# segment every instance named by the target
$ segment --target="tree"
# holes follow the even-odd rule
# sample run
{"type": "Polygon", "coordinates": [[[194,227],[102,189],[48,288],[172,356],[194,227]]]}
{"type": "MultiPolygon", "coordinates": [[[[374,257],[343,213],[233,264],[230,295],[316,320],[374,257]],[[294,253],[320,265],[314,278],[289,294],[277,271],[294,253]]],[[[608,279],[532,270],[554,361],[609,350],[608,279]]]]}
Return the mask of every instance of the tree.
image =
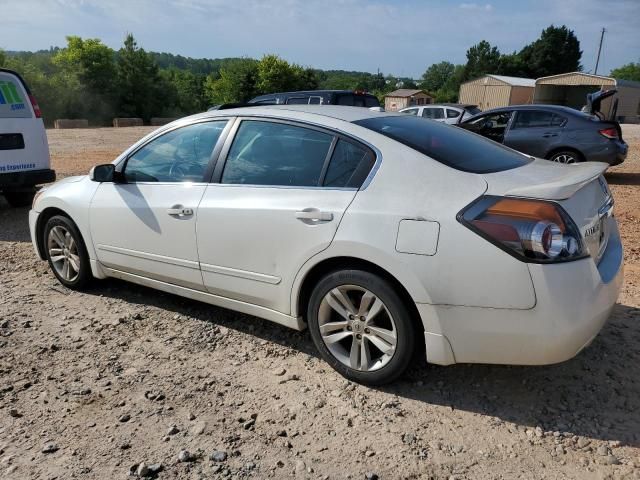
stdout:
{"type": "Polygon", "coordinates": [[[158,67],[151,57],[141,48],[137,44],[132,34],[128,34],[125,39],[123,48],[118,51],[117,66],[118,101],[118,111],[120,115],[139,117],[149,121],[150,116],[160,115],[166,110],[165,91],[168,87],[165,81],[160,77],[158,67]]]}
{"type": "Polygon", "coordinates": [[[3,50],[0,49],[0,67],[4,66],[7,60],[6,55],[3,50]]]}
{"type": "Polygon", "coordinates": [[[540,38],[522,49],[518,54],[522,63],[526,68],[527,77],[536,78],[574,71],[582,71],[580,61],[582,54],[579,42],[573,31],[564,26],[558,27],[552,25],[542,31],[540,38]]]}
{"type": "Polygon", "coordinates": [[[621,79],[640,82],[640,62],[636,63],[631,62],[618,68],[611,71],[610,76],[617,79],[621,79]]]}
{"type": "Polygon", "coordinates": [[[455,68],[454,64],[447,61],[442,61],[442,62],[431,65],[422,76],[422,81],[420,84],[421,87],[429,92],[435,92],[444,86],[447,81],[454,72],[455,68]]]}
{"type": "Polygon", "coordinates": [[[256,60],[246,58],[239,62],[235,62],[227,67],[220,69],[220,76],[209,75],[204,82],[204,98],[211,104],[217,104],[237,102],[245,102],[256,96],[257,67],[258,63],[256,60]]]}
{"type": "Polygon", "coordinates": [[[483,40],[482,41],[468,49],[466,54],[467,58],[464,75],[465,79],[471,79],[480,77],[486,74],[494,73],[499,69],[501,55],[497,47],[490,45],[487,41],[483,40]]]}

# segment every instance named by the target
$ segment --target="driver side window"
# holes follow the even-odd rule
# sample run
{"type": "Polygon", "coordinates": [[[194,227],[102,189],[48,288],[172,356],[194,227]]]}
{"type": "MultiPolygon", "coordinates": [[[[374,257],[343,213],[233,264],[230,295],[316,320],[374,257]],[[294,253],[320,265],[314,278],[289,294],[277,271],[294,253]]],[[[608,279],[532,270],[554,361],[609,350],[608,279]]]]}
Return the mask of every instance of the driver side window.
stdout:
{"type": "Polygon", "coordinates": [[[205,182],[204,174],[215,146],[227,122],[227,120],[199,123],[179,128],[166,133],[146,144],[132,155],[128,159],[123,173],[127,182],[131,183],[140,182],[205,182]]]}

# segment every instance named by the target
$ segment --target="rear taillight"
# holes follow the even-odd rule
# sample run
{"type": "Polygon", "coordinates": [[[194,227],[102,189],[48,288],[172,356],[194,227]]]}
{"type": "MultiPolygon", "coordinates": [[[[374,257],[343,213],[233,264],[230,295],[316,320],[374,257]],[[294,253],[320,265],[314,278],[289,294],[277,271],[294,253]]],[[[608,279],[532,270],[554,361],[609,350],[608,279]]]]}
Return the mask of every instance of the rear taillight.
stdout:
{"type": "Polygon", "coordinates": [[[588,253],[579,230],[567,213],[557,204],[545,201],[491,196],[485,196],[468,207],[458,215],[459,221],[495,245],[521,260],[538,263],[549,263],[573,260],[586,257],[588,253]]]}
{"type": "Polygon", "coordinates": [[[599,130],[599,133],[603,136],[609,139],[616,139],[619,137],[617,129],[613,128],[607,128],[605,129],[599,130]]]}
{"type": "Polygon", "coordinates": [[[36,118],[41,118],[42,114],[39,106],[34,96],[30,94],[29,97],[30,102],[33,108],[36,118]]]}

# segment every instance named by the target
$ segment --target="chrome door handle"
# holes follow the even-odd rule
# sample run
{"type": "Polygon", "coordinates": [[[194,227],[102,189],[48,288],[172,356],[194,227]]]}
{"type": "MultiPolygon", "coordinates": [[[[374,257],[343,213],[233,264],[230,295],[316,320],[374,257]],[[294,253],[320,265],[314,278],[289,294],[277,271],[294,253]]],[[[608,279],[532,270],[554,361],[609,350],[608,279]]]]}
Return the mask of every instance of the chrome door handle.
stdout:
{"type": "Polygon", "coordinates": [[[333,213],[329,212],[323,212],[315,208],[307,208],[302,210],[295,213],[296,218],[306,223],[310,224],[320,222],[328,222],[333,220],[333,213]]]}
{"type": "Polygon", "coordinates": [[[555,137],[559,135],[556,133],[547,133],[543,134],[543,136],[544,138],[555,137]]]}
{"type": "Polygon", "coordinates": [[[193,214],[193,209],[184,207],[180,205],[176,205],[168,209],[167,208],[167,213],[172,216],[177,216],[181,217],[194,215],[193,214]]]}

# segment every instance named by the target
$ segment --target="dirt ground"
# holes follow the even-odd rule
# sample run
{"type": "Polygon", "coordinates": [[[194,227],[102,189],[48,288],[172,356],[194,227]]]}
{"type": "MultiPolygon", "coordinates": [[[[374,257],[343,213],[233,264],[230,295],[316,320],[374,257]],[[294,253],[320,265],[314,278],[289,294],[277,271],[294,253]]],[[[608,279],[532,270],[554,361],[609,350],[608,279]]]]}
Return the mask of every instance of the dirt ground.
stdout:
{"type": "MultiPolygon", "coordinates": [[[[347,382],[319,360],[307,332],[296,332],[262,320],[114,280],[97,282],[86,294],[63,289],[31,249],[27,223],[27,209],[10,209],[0,202],[0,479],[123,479],[142,462],[156,470],[161,463],[160,479],[258,478],[505,479],[613,479],[640,478],[640,126],[624,126],[624,134],[632,149],[626,162],[608,173],[626,249],[625,286],[610,320],[593,344],[573,360],[547,368],[470,365],[439,367],[418,362],[403,379],[390,386],[375,390],[347,382]]],[[[106,129],[48,131],[54,166],[60,176],[87,172],[91,165],[108,162],[150,128],[106,129]]]]}

